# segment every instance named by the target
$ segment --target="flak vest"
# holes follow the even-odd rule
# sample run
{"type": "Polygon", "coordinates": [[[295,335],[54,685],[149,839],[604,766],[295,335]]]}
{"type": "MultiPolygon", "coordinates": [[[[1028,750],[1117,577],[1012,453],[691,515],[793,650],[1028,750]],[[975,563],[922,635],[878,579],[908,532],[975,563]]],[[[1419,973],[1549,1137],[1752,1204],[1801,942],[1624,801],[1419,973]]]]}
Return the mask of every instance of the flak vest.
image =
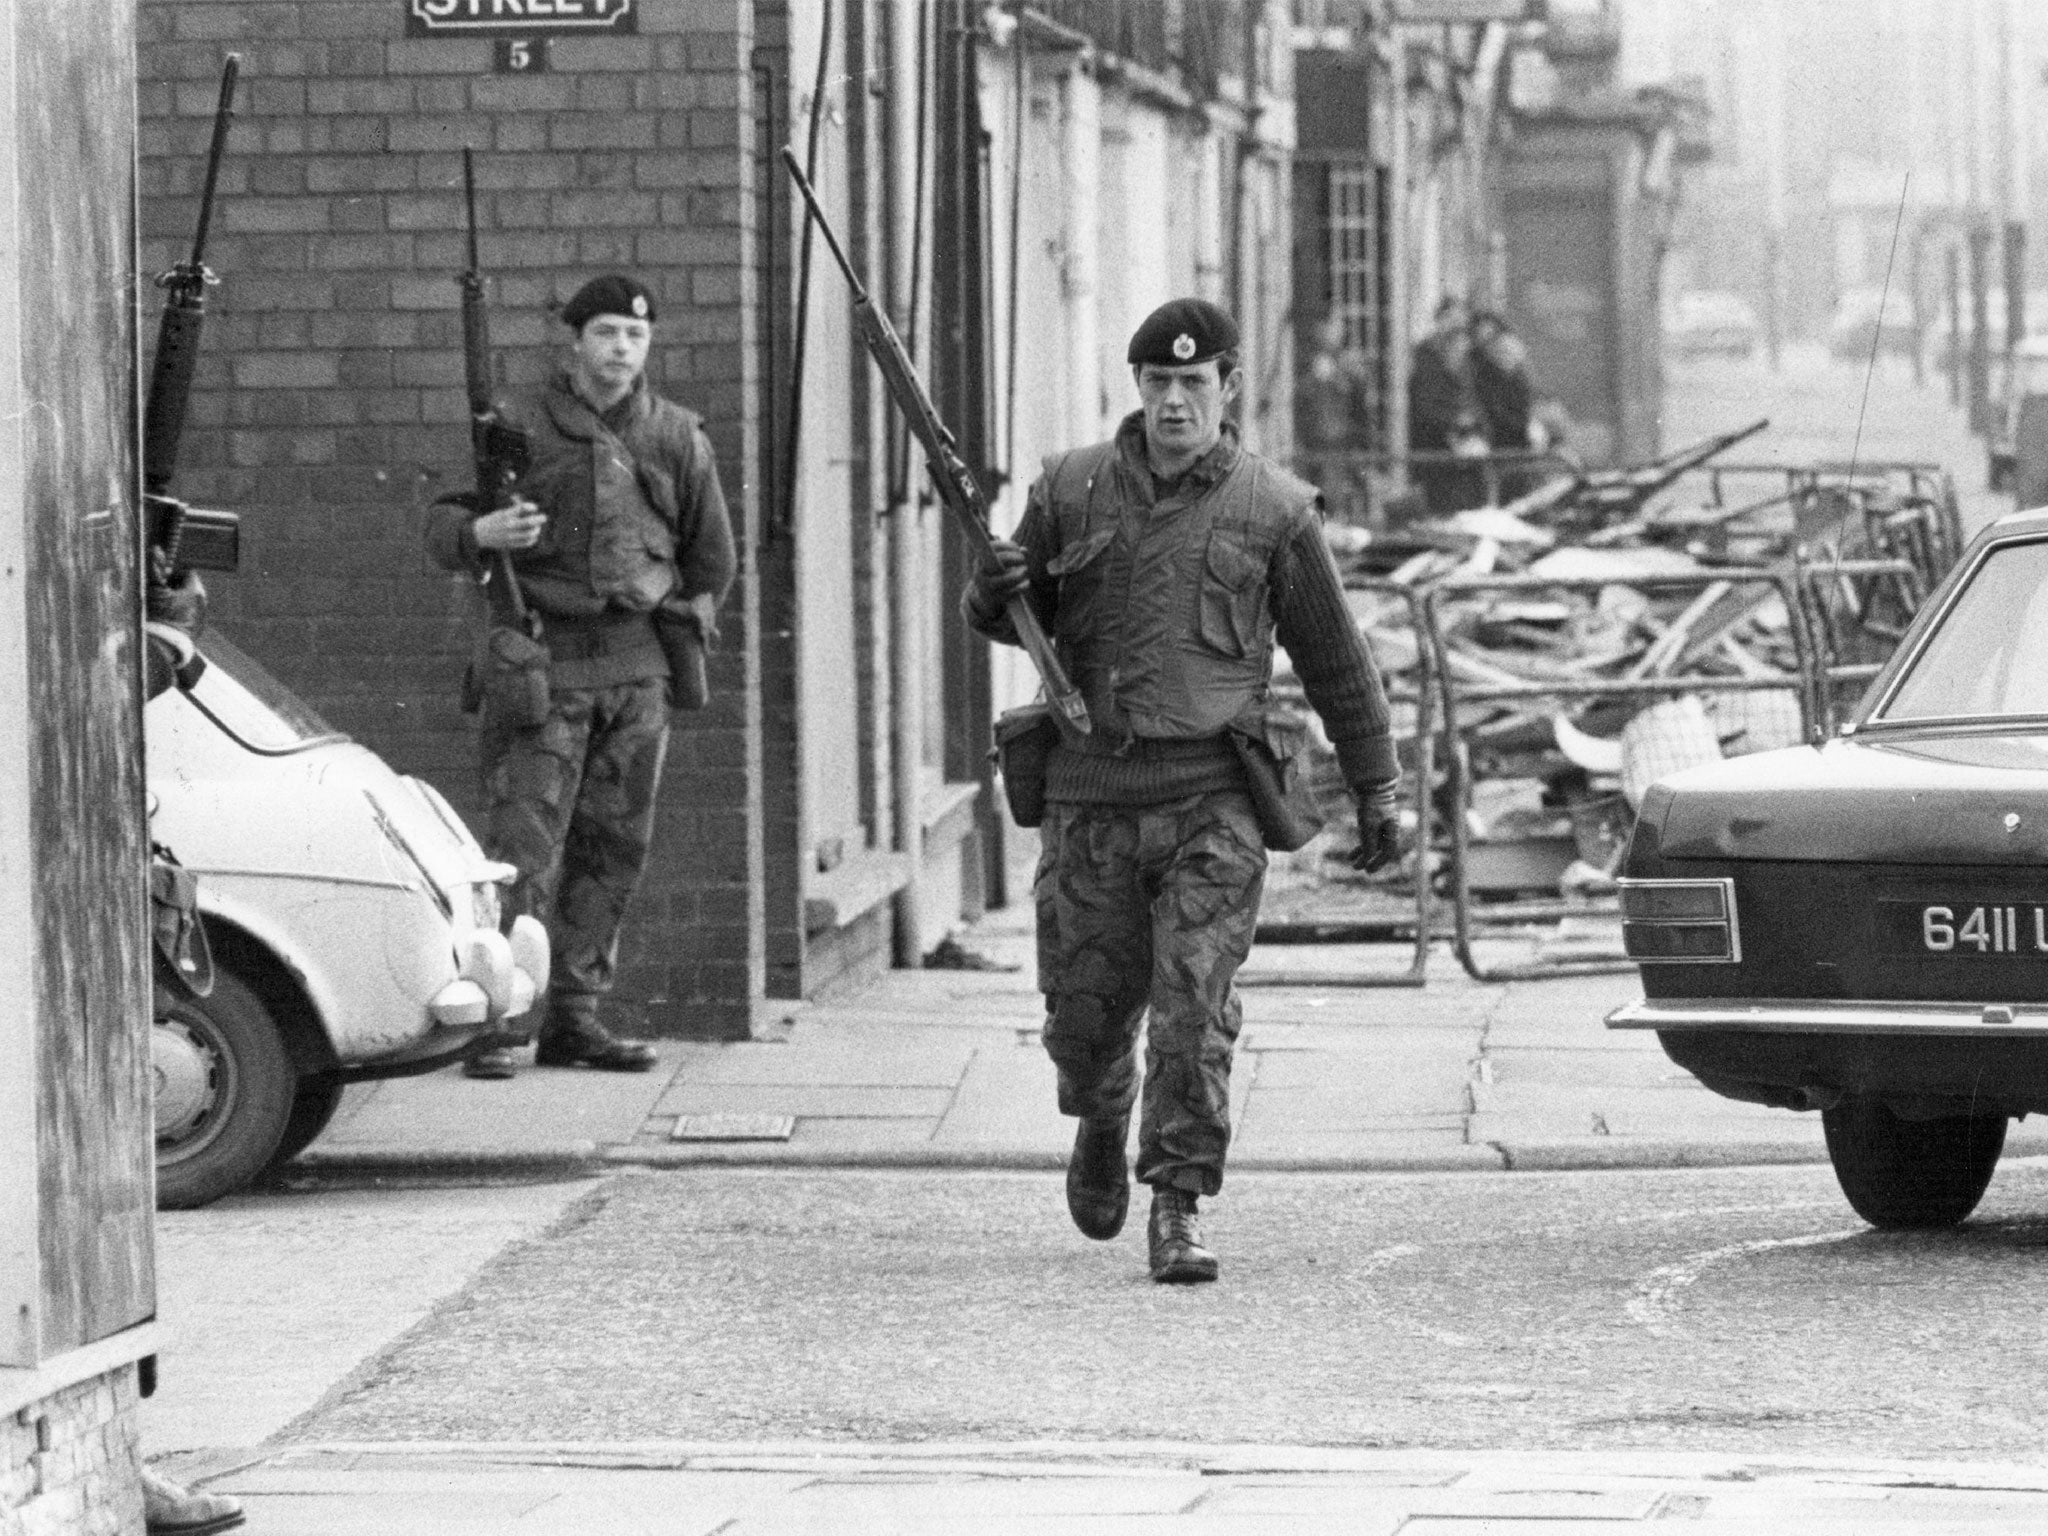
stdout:
{"type": "Polygon", "coordinates": [[[1274,623],[1268,589],[1274,554],[1314,513],[1316,489],[1255,455],[1241,452],[1221,478],[1191,495],[1176,491],[1148,507],[1132,493],[1114,441],[1051,457],[1045,463],[1047,507],[1054,521],[1058,552],[1046,568],[1059,582],[1054,639],[1061,661],[1085,697],[1096,730],[1088,737],[1066,736],[1066,749],[1089,755],[1115,754],[1131,737],[1183,741],[1216,736],[1234,724],[1250,729],[1264,714],[1274,647],[1274,623]]]}
{"type": "Polygon", "coordinates": [[[657,396],[614,433],[584,404],[550,388],[534,409],[523,401],[506,414],[530,434],[534,460],[522,488],[543,506],[570,509],[553,516],[541,544],[513,558],[529,597],[545,613],[580,616],[605,609],[644,612],[654,609],[676,585],[678,553],[694,536],[685,502],[686,460],[697,418],[684,408],[657,396]],[[559,489],[561,479],[590,474],[588,497],[559,489]]]}

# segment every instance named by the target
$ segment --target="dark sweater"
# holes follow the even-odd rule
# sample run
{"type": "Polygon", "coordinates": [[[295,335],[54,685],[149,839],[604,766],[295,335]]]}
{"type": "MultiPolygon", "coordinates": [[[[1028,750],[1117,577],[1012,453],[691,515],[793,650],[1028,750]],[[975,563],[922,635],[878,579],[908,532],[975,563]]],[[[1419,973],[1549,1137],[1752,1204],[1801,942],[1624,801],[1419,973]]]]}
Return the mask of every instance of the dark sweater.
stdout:
{"type": "MultiPolygon", "coordinates": [[[[1317,516],[1308,516],[1275,550],[1267,571],[1268,604],[1277,639],[1288,652],[1309,701],[1335,747],[1343,777],[1355,792],[1399,777],[1383,685],[1367,644],[1353,619],[1317,516]]],[[[1226,735],[1187,740],[1095,740],[1054,750],[1048,766],[1048,799],[1099,803],[1154,804],[1212,790],[1242,787],[1241,770],[1226,735]]],[[[1118,432],[1119,485],[1148,509],[1169,494],[1199,492],[1221,479],[1242,453],[1236,427],[1227,423],[1223,442],[1170,488],[1155,484],[1145,457],[1142,417],[1134,413],[1118,432]]],[[[1034,486],[1017,535],[1033,573],[1033,601],[1049,632],[1055,629],[1058,583],[1045,569],[1057,552],[1055,521],[1045,503],[1047,484],[1043,476],[1034,486]]],[[[1004,618],[982,622],[968,603],[969,621],[991,638],[1015,643],[1004,618]]]]}

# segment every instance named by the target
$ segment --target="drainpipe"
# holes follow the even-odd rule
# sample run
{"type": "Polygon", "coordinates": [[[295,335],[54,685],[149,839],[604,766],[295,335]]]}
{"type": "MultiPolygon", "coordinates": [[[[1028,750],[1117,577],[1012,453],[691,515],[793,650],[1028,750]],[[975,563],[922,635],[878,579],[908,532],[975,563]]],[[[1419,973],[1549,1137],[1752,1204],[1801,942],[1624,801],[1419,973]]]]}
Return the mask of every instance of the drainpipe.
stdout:
{"type": "Polygon", "coordinates": [[[1103,435],[1103,384],[1100,367],[1098,299],[1099,288],[1098,223],[1100,200],[1100,88],[1092,72],[1092,51],[1078,52],[1062,79],[1062,161],[1066,191],[1063,284],[1069,359],[1067,442],[1079,444],[1096,441],[1103,435]]]}
{"type": "Polygon", "coordinates": [[[1391,335],[1386,338],[1391,399],[1388,413],[1389,443],[1385,446],[1402,466],[1401,483],[1404,489],[1411,483],[1405,459],[1408,449],[1408,393],[1411,332],[1410,257],[1411,222],[1409,176],[1410,145],[1405,34],[1398,22],[1380,48],[1391,85],[1390,192],[1387,202],[1389,229],[1391,335]]]}
{"type": "MultiPolygon", "coordinates": [[[[925,519],[906,428],[894,408],[888,410],[890,514],[889,520],[890,622],[894,843],[907,864],[906,880],[894,901],[894,964],[902,969],[922,966],[923,752],[925,692],[923,624],[928,591],[924,578],[925,519]]],[[[911,318],[917,313],[919,207],[924,194],[919,149],[928,84],[923,44],[921,0],[888,0],[890,79],[916,81],[916,89],[888,91],[887,188],[889,275],[896,320],[915,363],[921,339],[911,318]]]]}

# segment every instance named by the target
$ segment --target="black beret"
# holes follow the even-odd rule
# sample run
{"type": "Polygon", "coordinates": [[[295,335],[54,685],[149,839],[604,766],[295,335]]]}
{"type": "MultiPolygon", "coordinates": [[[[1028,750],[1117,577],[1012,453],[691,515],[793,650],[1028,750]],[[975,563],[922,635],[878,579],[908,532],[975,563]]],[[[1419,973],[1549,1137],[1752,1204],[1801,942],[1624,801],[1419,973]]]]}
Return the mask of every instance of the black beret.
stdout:
{"type": "Polygon", "coordinates": [[[1162,305],[1145,318],[1131,338],[1126,360],[1134,367],[1148,363],[1170,366],[1191,365],[1214,358],[1239,347],[1239,330],[1229,314],[1213,303],[1197,298],[1179,298],[1162,305]]]}
{"type": "Polygon", "coordinates": [[[610,274],[589,280],[561,308],[560,318],[578,333],[593,318],[601,314],[610,314],[652,322],[657,318],[653,296],[646,286],[632,277],[619,274],[610,274]]]}

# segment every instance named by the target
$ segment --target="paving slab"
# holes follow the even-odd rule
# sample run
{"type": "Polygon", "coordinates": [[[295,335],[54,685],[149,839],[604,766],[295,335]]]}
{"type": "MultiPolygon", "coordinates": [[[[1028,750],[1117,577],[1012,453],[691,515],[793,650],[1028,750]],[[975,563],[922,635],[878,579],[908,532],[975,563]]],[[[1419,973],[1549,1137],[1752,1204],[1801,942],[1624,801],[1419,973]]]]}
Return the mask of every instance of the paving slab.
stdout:
{"type": "Polygon", "coordinates": [[[958,1031],[908,1027],[894,1022],[857,1028],[811,1020],[800,1025],[786,1041],[773,1043],[735,1042],[710,1055],[693,1058],[674,1080],[690,1085],[812,1085],[950,1088],[958,1082],[976,1045],[958,1031]]]}
{"type": "Polygon", "coordinates": [[[1373,1086],[1339,1082],[1314,1088],[1270,1087],[1255,1082],[1245,1124],[1248,1129],[1268,1127],[1339,1133],[1362,1130],[1456,1130],[1462,1137],[1467,1120],[1462,1083],[1452,1083],[1447,1094],[1389,1094],[1376,1091],[1373,1086]]]}
{"type": "Polygon", "coordinates": [[[602,1144],[630,1140],[684,1062],[697,1054],[673,1042],[661,1042],[654,1071],[634,1074],[601,1073],[579,1068],[527,1068],[507,1082],[470,1079],[453,1070],[362,1085],[350,1090],[347,1108],[310,1151],[403,1148],[425,1157],[540,1155],[576,1145],[602,1144]]]}
{"type": "Polygon", "coordinates": [[[983,1146],[1030,1147],[1063,1155],[1073,1141],[1073,1123],[1056,1112],[1056,1070],[1041,1047],[1014,1044],[977,1047],[932,1141],[938,1146],[961,1149],[983,1146]]]}
{"type": "Polygon", "coordinates": [[[807,1117],[799,1120],[789,1140],[790,1145],[812,1149],[868,1149],[898,1147],[910,1148],[932,1144],[942,1122],[937,1116],[927,1117],[807,1117]]]}
{"type": "Polygon", "coordinates": [[[989,1519],[1057,1515],[1071,1516],[1172,1515],[1186,1508],[1206,1492],[1198,1472],[1171,1476],[1108,1478],[990,1478],[949,1482],[820,1478],[785,1496],[775,1514],[802,1518],[807,1510],[829,1511],[842,1522],[839,1529],[869,1530],[917,1520],[951,1520],[955,1530],[983,1528],[989,1519]]]}
{"type": "Polygon", "coordinates": [[[683,1083],[671,1087],[649,1112],[680,1116],[711,1113],[792,1115],[801,1120],[810,1118],[935,1119],[945,1113],[953,1093],[950,1087],[939,1088],[805,1083],[749,1085],[683,1083]]]}
{"type": "Polygon", "coordinates": [[[1234,1139],[1229,1167],[1241,1171],[1375,1171],[1398,1172],[1447,1171],[1499,1171],[1507,1165],[1505,1155],[1495,1146],[1467,1142],[1464,1131],[1368,1129],[1334,1132],[1251,1129],[1234,1139]]]}
{"type": "Polygon", "coordinates": [[[1255,1082],[1261,1093],[1300,1092],[1323,1095],[1371,1114],[1463,1113],[1469,1106],[1467,1087],[1473,1076],[1476,1050],[1469,1056],[1451,1043],[1448,1049],[1387,1051],[1249,1052],[1256,1073],[1255,1082]]]}
{"type": "Polygon", "coordinates": [[[1595,1084],[1652,1087],[1668,1084],[1697,1085],[1697,1080],[1658,1049],[1651,1051],[1619,1051],[1578,1046],[1502,1046],[1489,1044],[1484,1054],[1489,1080],[1498,1084],[1545,1085],[1595,1084]]]}
{"type": "Polygon", "coordinates": [[[1471,1104],[1477,1114],[1510,1118],[1525,1117],[1531,1122],[1563,1116],[1592,1115],[1647,1115],[1678,1119],[1703,1117],[1714,1123],[1737,1124],[1791,1117],[1790,1111],[1719,1097],[1688,1076],[1684,1079],[1633,1085],[1615,1082],[1577,1082],[1506,1079],[1498,1075],[1471,1083],[1471,1104]]]}

